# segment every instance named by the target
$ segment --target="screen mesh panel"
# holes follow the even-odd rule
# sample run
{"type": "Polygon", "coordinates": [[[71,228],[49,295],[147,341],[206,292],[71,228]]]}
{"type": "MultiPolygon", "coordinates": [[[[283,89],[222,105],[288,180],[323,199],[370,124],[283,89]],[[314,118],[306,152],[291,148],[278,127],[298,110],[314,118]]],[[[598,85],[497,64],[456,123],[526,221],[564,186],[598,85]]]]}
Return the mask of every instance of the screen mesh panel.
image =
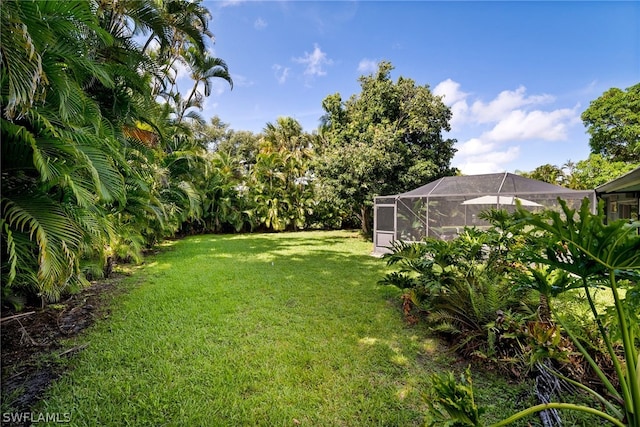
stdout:
{"type": "Polygon", "coordinates": [[[376,205],[387,204],[395,204],[395,197],[378,197],[375,199],[375,203],[376,205]]]}
{"type": "Polygon", "coordinates": [[[403,198],[397,200],[397,222],[396,239],[407,241],[420,241],[426,234],[427,229],[426,214],[426,198],[403,198]]]}
{"type": "Polygon", "coordinates": [[[412,241],[420,241],[428,236],[447,240],[456,237],[466,227],[488,228],[489,223],[479,218],[483,211],[500,208],[512,212],[516,210],[516,200],[519,199],[524,208],[533,211],[541,211],[545,209],[562,211],[557,198],[565,200],[572,209],[579,209],[584,197],[590,199],[592,210],[595,209],[595,192],[590,190],[578,191],[508,173],[447,177],[439,179],[415,189],[398,195],[377,197],[375,201],[377,218],[376,231],[383,233],[394,233],[395,240],[412,241]]]}
{"type": "Polygon", "coordinates": [[[380,206],[376,208],[377,210],[377,230],[382,231],[388,231],[393,232],[395,225],[395,210],[393,206],[389,207],[385,206],[380,206]]]}

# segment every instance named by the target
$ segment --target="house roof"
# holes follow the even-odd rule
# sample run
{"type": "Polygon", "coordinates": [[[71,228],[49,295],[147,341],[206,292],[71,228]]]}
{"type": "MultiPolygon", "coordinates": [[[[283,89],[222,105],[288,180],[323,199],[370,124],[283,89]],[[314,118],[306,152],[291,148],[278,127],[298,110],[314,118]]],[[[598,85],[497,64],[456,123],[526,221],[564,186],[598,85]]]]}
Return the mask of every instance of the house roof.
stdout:
{"type": "Polygon", "coordinates": [[[449,196],[453,195],[458,196],[496,195],[500,194],[509,195],[540,194],[548,194],[555,195],[571,193],[593,194],[593,190],[585,191],[578,191],[536,180],[507,172],[490,174],[444,177],[416,189],[397,195],[396,197],[449,196]]]}
{"type": "Polygon", "coordinates": [[[595,190],[597,194],[619,193],[636,192],[640,191],[640,166],[622,176],[609,182],[597,187],[595,190]]]}

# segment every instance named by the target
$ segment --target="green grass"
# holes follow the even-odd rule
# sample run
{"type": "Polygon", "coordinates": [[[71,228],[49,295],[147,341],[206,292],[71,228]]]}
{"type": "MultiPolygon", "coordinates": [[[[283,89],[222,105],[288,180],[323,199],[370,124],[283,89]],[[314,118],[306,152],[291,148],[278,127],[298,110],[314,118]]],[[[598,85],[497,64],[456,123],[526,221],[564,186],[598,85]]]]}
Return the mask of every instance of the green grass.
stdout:
{"type": "Polygon", "coordinates": [[[409,425],[418,423],[423,409],[420,391],[425,388],[426,372],[432,370],[417,361],[435,351],[435,343],[418,330],[405,328],[399,312],[387,302],[392,291],[376,285],[384,269],[384,263],[368,255],[371,244],[348,232],[193,237],[174,242],[134,275],[138,284],[114,305],[112,317],[81,339],[91,344],[74,362],[76,368],[56,384],[42,409],[51,412],[73,412],[73,423],[112,425],[292,425],[294,419],[306,425],[409,425]]]}
{"type": "MultiPolygon", "coordinates": [[[[309,232],[276,234],[193,237],[169,243],[129,279],[130,291],[113,301],[111,317],[67,345],[76,345],[88,342],[90,346],[69,362],[73,369],[55,384],[38,410],[72,414],[72,425],[263,426],[297,425],[332,426],[421,425],[425,408],[423,393],[429,389],[429,374],[451,369],[452,359],[422,327],[407,327],[397,305],[398,290],[377,285],[386,268],[384,261],[368,256],[372,245],[350,232],[309,232]]],[[[479,383],[488,382],[487,391],[477,390],[478,399],[489,407],[489,418],[497,419],[517,411],[501,386],[479,372],[479,383]]]]}

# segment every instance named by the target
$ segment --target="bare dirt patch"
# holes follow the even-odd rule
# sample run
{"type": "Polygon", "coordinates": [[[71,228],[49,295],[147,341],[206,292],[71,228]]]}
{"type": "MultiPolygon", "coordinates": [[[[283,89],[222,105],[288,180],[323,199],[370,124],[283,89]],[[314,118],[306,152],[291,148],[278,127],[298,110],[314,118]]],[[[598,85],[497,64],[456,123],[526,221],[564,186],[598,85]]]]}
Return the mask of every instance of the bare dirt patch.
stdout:
{"type": "Polygon", "coordinates": [[[126,291],[122,281],[125,275],[115,272],[110,278],[94,282],[80,293],[71,296],[58,303],[43,307],[26,307],[20,312],[3,311],[0,325],[1,347],[2,391],[2,412],[30,412],[42,398],[49,385],[58,378],[66,368],[64,358],[83,350],[86,345],[64,349],[62,344],[63,340],[76,336],[97,320],[108,318],[111,313],[108,302],[111,296],[126,291]]]}

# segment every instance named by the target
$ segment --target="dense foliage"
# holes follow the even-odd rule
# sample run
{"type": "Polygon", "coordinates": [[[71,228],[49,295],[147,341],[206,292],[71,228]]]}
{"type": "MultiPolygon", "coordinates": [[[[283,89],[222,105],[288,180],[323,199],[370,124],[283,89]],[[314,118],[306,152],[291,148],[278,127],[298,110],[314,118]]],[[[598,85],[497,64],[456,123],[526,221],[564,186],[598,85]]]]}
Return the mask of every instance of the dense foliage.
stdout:
{"type": "MultiPolygon", "coordinates": [[[[606,224],[601,204],[598,214],[592,213],[586,199],[579,211],[572,210],[561,200],[562,212],[548,210],[541,213],[532,213],[522,208],[513,214],[502,211],[489,211],[481,214],[494,225],[487,231],[468,229],[453,241],[426,240],[422,243],[395,243],[392,253],[386,256],[388,264],[401,266],[398,270],[387,275],[383,281],[405,289],[403,300],[404,312],[413,320],[424,318],[434,331],[451,340],[459,351],[484,361],[495,361],[507,372],[519,375],[534,372],[545,381],[560,379],[587,393],[598,401],[603,410],[567,403],[552,403],[531,408],[509,419],[513,421],[530,413],[556,408],[582,411],[608,420],[616,425],[638,426],[640,409],[640,375],[638,371],[638,346],[640,315],[638,272],[640,268],[640,237],[637,232],[640,223],[621,220],[606,224]],[[576,308],[566,310],[566,302],[583,301],[584,310],[576,308]],[[609,293],[609,302],[597,301],[595,296],[609,293]]],[[[435,390],[437,402],[451,402],[445,398],[460,394],[466,399],[474,398],[465,378],[458,388],[451,377],[438,379],[440,386],[435,390]]],[[[457,420],[461,410],[471,411],[464,416],[475,421],[458,424],[479,426],[478,408],[470,401],[452,406],[440,405],[457,420]]],[[[547,403],[562,397],[539,392],[547,403]]]]}
{"type": "Polygon", "coordinates": [[[196,113],[212,77],[232,81],[223,60],[208,56],[206,49],[209,15],[199,2],[183,1],[3,1],[2,8],[1,118],[2,122],[2,249],[2,284],[5,297],[23,291],[36,294],[44,300],[55,300],[61,293],[85,284],[87,277],[103,274],[114,257],[139,258],[142,248],[178,230],[182,222],[199,217],[201,199],[193,184],[206,169],[204,150],[193,143],[188,122],[199,119],[196,113]],[[175,66],[179,61],[191,68],[195,83],[185,103],[174,103],[181,95],[175,91],[175,66]],[[143,47],[137,40],[147,40],[143,47]]]}
{"type": "MultiPolygon", "coordinates": [[[[1,222],[2,288],[4,299],[20,306],[22,295],[37,295],[44,303],[109,272],[115,260],[141,260],[143,252],[167,236],[207,232],[273,231],[360,226],[367,234],[371,225],[371,206],[374,196],[402,192],[457,171],[450,167],[455,140],[444,138],[452,113],[428,88],[404,77],[391,81],[392,64],[382,61],[376,73],[360,77],[361,92],[343,101],[339,93],[327,96],[323,102],[324,114],[318,133],[307,134],[296,120],[285,116],[267,124],[261,133],[234,131],[215,117],[208,122],[199,114],[216,78],[234,84],[225,61],[211,56],[208,46],[213,37],[209,28],[210,15],[200,1],[80,0],[66,1],[6,0],[2,3],[0,91],[2,154],[1,222]],[[183,94],[177,90],[178,69],[187,69],[192,82],[183,94]]],[[[632,162],[619,163],[594,153],[588,160],[561,168],[546,164],[534,177],[575,188],[591,188],[634,166],[632,162]]],[[[627,98],[638,95],[634,87],[624,94],[627,98]]]]}
{"type": "Polygon", "coordinates": [[[268,123],[261,134],[231,131],[216,117],[208,123],[198,114],[217,77],[233,84],[226,63],[208,52],[210,13],[197,1],[34,1],[3,1],[2,20],[1,112],[2,116],[2,281],[3,301],[20,307],[26,296],[38,296],[43,302],[57,300],[62,294],[86,285],[89,280],[109,273],[115,260],[141,261],[143,251],[169,236],[199,232],[300,229],[310,227],[341,227],[346,216],[327,188],[322,189],[314,171],[316,136],[304,133],[297,120],[282,117],[274,124],[268,123]],[[177,90],[178,69],[186,68],[193,83],[183,94],[177,90]]]}
{"type": "Polygon", "coordinates": [[[542,165],[529,172],[519,172],[520,175],[533,179],[578,190],[593,189],[612,180],[617,178],[634,169],[640,166],[640,161],[626,161],[612,160],[608,159],[601,154],[591,153],[587,159],[579,161],[575,163],[570,161],[561,166],[548,164],[542,165]]]}
{"type": "Polygon", "coordinates": [[[444,176],[456,174],[456,170],[449,166],[455,151],[453,147],[455,140],[443,138],[442,132],[450,130],[451,111],[440,99],[432,94],[428,86],[417,86],[413,80],[401,77],[394,83],[389,76],[393,66],[388,62],[382,61],[374,74],[360,77],[361,93],[343,101],[339,92],[324,98],[323,107],[326,113],[323,117],[319,141],[321,161],[318,166],[320,174],[339,199],[347,201],[348,207],[359,219],[363,232],[368,235],[371,225],[371,208],[374,196],[392,194],[409,190],[444,176]]]}
{"type": "Polygon", "coordinates": [[[598,98],[590,103],[589,107],[583,112],[581,117],[590,136],[590,145],[592,153],[601,154],[609,160],[617,161],[640,162],[640,83],[627,89],[611,88],[598,98]]]}

